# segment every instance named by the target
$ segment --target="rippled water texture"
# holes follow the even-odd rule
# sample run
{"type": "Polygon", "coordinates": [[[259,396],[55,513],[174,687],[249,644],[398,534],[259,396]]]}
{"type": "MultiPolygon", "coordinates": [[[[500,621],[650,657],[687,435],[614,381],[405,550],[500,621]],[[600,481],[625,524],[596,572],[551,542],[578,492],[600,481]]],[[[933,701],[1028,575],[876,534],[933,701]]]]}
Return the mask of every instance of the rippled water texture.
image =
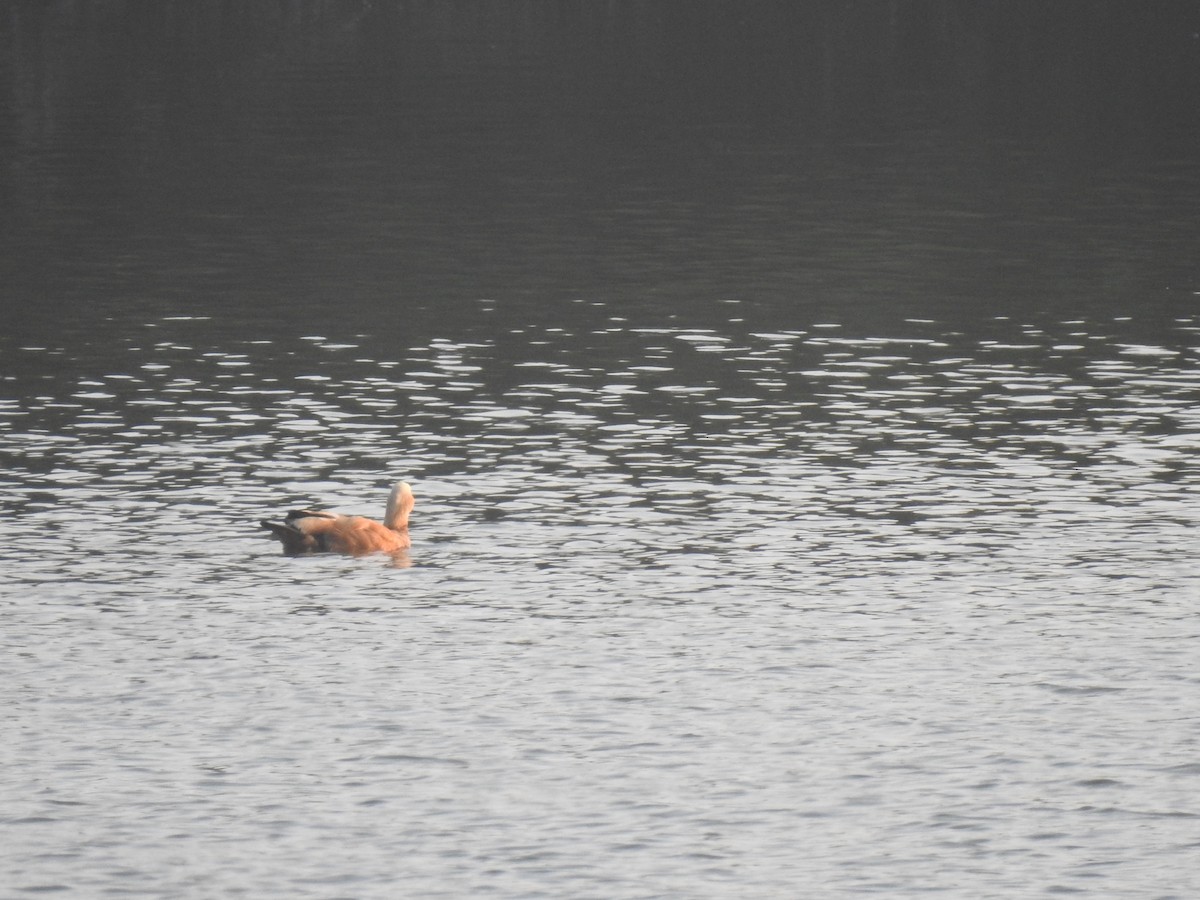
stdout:
{"type": "MultiPolygon", "coordinates": [[[[932,53],[974,17],[960,4],[856,4],[852,23],[828,5],[729,4],[113,3],[0,3],[0,897],[314,898],[1020,898],[1064,895],[1145,900],[1200,897],[1200,695],[1196,534],[1200,408],[1196,143],[1149,131],[1153,115],[1195,115],[1188,103],[1137,104],[1159,80],[1095,37],[1113,18],[1078,25],[1080,58],[1119,61],[1090,103],[1066,52],[1045,97],[1027,68],[1058,55],[1014,26],[1003,79],[978,107],[1009,111],[1022,125],[950,122],[955,105],[925,86],[943,69],[885,63],[920,36],[865,27],[939,8],[914,25],[932,53]],[[394,558],[286,557],[258,521],[307,506],[378,516],[396,479],[413,483],[412,549],[394,558]],[[1091,115],[1123,120],[1111,147],[1072,132],[1091,115]],[[852,105],[887,65],[887,103],[852,105]],[[1027,119],[1010,92],[1045,102],[1027,119]]],[[[1194,45],[1172,32],[1158,57],[1165,72],[1194,45]]]]}
{"type": "Polygon", "coordinates": [[[271,896],[672,895],[784,896],[809,883],[831,893],[915,896],[986,882],[976,897],[1096,889],[1109,896],[1167,896],[1195,877],[1176,863],[1196,842],[1194,485],[1196,319],[1171,322],[1158,345],[1138,342],[1132,321],[984,322],[970,335],[924,320],[870,336],[828,322],[797,330],[759,331],[742,303],[724,303],[725,327],[641,326],[593,305],[553,326],[513,326],[495,335],[380,348],[374,338],[222,339],[213,322],[163,317],[89,359],[49,346],[8,350],[23,379],[6,408],[5,630],[8,881],[17,896],[51,891],[271,896]],[[259,516],[313,503],[378,515],[392,478],[411,478],[419,498],[408,570],[370,559],[286,558],[254,525],[259,516]]]}

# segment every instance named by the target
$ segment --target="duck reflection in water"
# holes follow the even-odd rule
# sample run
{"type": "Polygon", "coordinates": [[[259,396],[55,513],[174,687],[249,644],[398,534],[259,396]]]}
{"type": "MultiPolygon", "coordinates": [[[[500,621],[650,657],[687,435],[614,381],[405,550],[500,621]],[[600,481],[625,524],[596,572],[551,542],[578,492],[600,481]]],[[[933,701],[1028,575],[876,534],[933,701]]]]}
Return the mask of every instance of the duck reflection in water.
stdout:
{"type": "Polygon", "coordinates": [[[399,481],[391,491],[382,523],[366,517],[346,515],[333,512],[307,509],[289,511],[281,522],[261,520],[260,525],[281,541],[285,554],[300,555],[326,552],[357,556],[379,553],[398,554],[411,546],[408,528],[409,515],[415,503],[410,484],[399,481]]]}

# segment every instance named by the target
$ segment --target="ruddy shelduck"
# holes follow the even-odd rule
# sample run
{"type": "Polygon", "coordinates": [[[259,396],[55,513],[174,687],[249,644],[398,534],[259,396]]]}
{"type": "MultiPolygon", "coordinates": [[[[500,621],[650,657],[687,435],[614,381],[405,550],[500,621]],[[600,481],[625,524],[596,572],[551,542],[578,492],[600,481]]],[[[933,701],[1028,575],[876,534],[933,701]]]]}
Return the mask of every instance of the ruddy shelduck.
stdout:
{"type": "Polygon", "coordinates": [[[415,502],[410,485],[400,481],[391,490],[382,524],[367,517],[345,515],[333,512],[304,509],[289,511],[282,522],[261,520],[260,524],[282,542],[285,553],[293,555],[328,552],[359,556],[380,552],[391,553],[409,548],[411,544],[408,528],[409,515],[415,502]]]}

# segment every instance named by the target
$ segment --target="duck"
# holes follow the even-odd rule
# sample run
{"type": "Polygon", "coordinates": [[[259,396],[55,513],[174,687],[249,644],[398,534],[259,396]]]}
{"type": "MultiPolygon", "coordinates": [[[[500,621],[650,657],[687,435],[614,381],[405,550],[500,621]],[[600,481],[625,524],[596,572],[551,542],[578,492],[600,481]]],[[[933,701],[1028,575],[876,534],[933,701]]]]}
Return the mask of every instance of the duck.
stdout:
{"type": "Polygon", "coordinates": [[[409,548],[411,544],[408,528],[409,515],[415,504],[411,485],[401,480],[391,489],[382,523],[364,516],[346,515],[329,511],[305,509],[289,511],[282,521],[260,520],[260,526],[281,541],[285,554],[292,555],[319,553],[338,553],[351,556],[363,556],[374,553],[395,553],[409,548]]]}

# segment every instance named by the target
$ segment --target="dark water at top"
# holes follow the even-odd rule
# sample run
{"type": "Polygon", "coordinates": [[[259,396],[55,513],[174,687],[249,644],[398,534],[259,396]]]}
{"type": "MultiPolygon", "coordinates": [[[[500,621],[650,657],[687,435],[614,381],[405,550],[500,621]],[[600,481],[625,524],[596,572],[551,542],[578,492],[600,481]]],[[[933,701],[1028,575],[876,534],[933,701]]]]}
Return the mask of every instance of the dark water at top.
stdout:
{"type": "MultiPolygon", "coordinates": [[[[813,3],[791,18],[769,6],[750,14],[727,4],[701,4],[691,16],[661,7],[565,8],[443,5],[250,4],[240,13],[209,4],[165,4],[158,10],[87,4],[37,11],[6,4],[10,33],[5,61],[10,107],[3,132],[4,264],[11,313],[50,329],[158,312],[261,317],[264,325],[324,320],[334,306],[349,326],[374,331],[473,319],[470,304],[481,296],[548,315],[573,298],[599,299],[653,315],[682,314],[728,296],[755,302],[796,325],[827,312],[873,320],[950,311],[979,317],[1015,311],[1160,308],[1195,286],[1194,106],[1163,103],[1192,85],[1180,75],[1146,82],[1138,96],[1064,95],[1062,73],[1006,95],[1000,74],[979,97],[955,98],[953,76],[921,78],[910,71],[949,63],[912,48],[897,52],[893,73],[859,65],[882,38],[866,29],[856,43],[840,33],[857,25],[813,3]],[[1025,103],[1018,112],[996,113],[1013,93],[1025,103]]],[[[1187,18],[1164,16],[1146,50],[1190,73],[1197,51],[1187,18]]],[[[1123,71],[1121,82],[1135,84],[1145,65],[1123,71]]],[[[1115,52],[1102,73],[1123,64],[1115,52]]]]}
{"type": "Polygon", "coordinates": [[[1024,21],[946,4],[57,4],[0,3],[0,610],[1,893],[5,896],[504,897],[1193,896],[1197,889],[1196,513],[1200,331],[1195,123],[1196,31],[1174,3],[1147,19],[1098,2],[1087,16],[1024,21]],[[418,497],[411,552],[403,559],[284,558],[254,523],[292,506],[316,504],[376,515],[394,479],[410,479],[418,497]]]}

